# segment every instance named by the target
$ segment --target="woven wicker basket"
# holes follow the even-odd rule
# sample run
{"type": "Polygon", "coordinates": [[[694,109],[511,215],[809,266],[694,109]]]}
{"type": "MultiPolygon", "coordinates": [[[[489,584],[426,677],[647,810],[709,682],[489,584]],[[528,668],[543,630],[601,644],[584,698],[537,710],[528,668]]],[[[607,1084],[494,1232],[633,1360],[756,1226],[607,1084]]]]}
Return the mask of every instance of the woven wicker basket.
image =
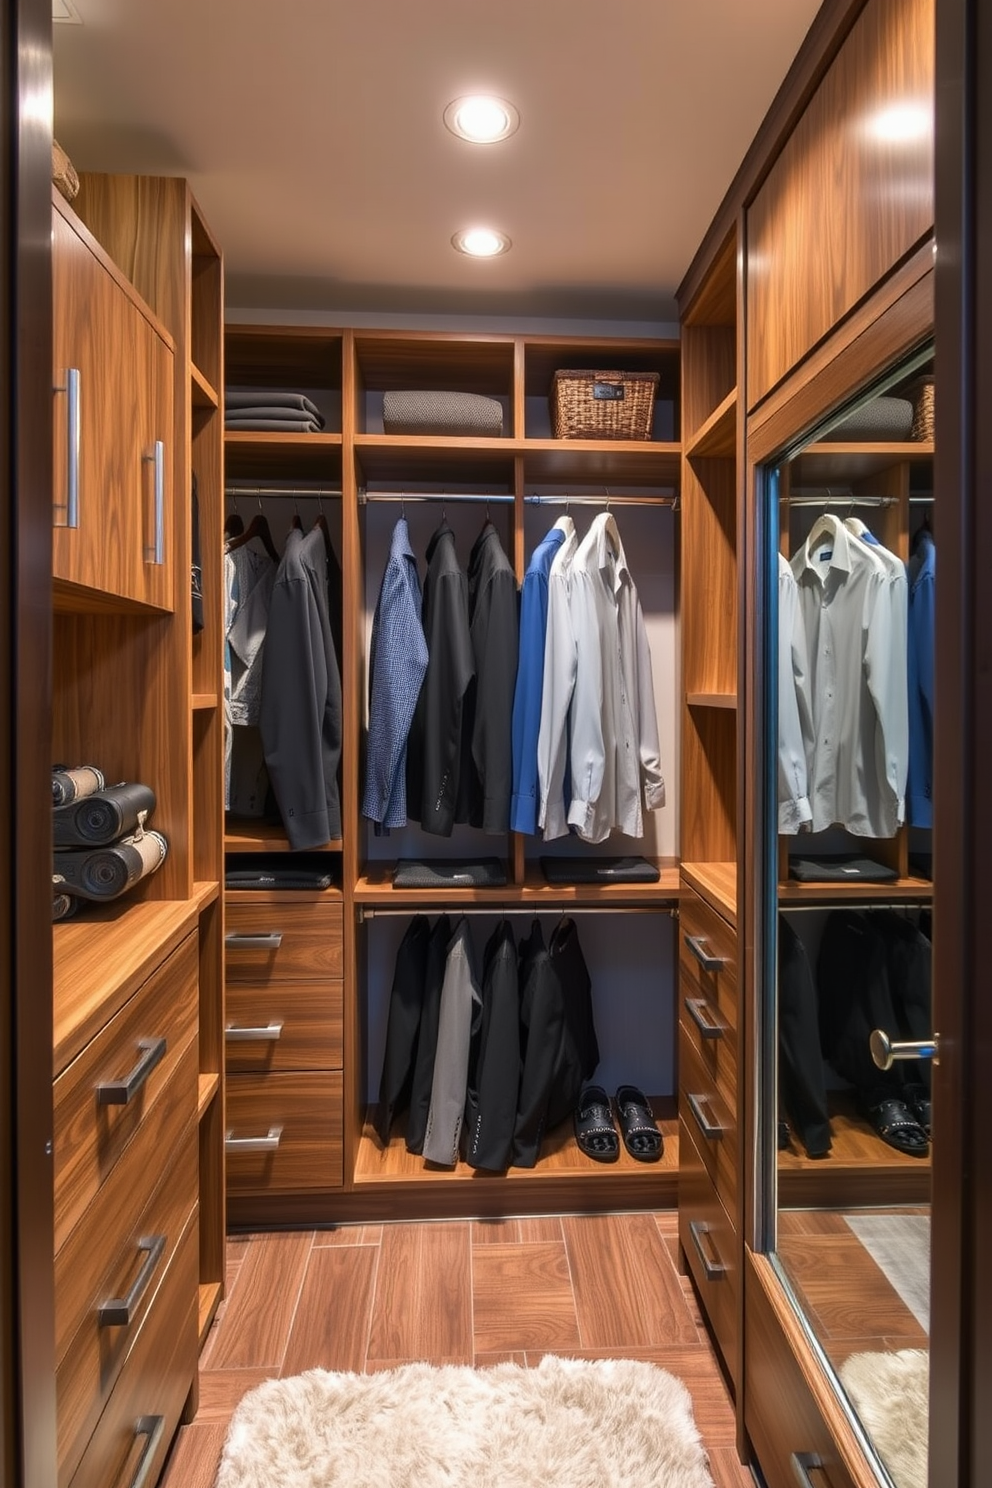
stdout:
{"type": "Polygon", "coordinates": [[[554,373],[551,400],[552,429],[555,439],[603,439],[650,440],[655,398],[660,375],[656,372],[626,372],[560,369],[554,373]]]}
{"type": "Polygon", "coordinates": [[[934,379],[923,379],[912,387],[911,391],[913,399],[913,418],[910,437],[913,441],[934,441],[934,379]]]}

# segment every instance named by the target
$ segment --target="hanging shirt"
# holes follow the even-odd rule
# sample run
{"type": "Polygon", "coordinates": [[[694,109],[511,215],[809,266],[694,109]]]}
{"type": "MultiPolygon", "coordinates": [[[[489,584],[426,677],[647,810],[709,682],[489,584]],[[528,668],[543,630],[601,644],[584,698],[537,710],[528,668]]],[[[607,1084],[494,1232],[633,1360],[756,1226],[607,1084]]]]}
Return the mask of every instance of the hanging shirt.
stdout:
{"type": "Polygon", "coordinates": [[[317,527],[306,534],[295,528],[289,532],[272,590],[263,669],[260,725],[265,761],[290,846],[295,850],[320,847],[342,835],[338,775],[342,742],[342,704],[340,675],[333,645],[328,604],[327,551],[323,532],[317,527]]]}
{"type": "Polygon", "coordinates": [[[903,822],[908,748],[905,605],[905,575],[892,574],[867,545],[854,537],[836,517],[828,513],[817,520],[806,542],[790,562],[798,587],[809,662],[808,704],[813,721],[814,743],[808,763],[812,830],[816,832],[838,823],[857,836],[892,837],[903,822]]]}
{"type": "Polygon", "coordinates": [[[427,546],[427,572],[423,592],[423,627],[428,649],[428,662],[408,740],[407,765],[407,812],[419,822],[425,831],[449,837],[455,821],[462,756],[462,735],[464,700],[475,671],[469,623],[467,578],[458,563],[453,532],[444,519],[427,546]]]}
{"type": "Polygon", "coordinates": [[[472,549],[467,573],[469,625],[475,678],[467,693],[463,726],[463,764],[456,818],[490,833],[504,834],[508,831],[512,777],[512,747],[511,720],[519,640],[518,604],[516,578],[493,523],[487,520],[472,549]]]}
{"type": "Polygon", "coordinates": [[[659,810],[665,799],[649,646],[639,597],[628,567],[615,518],[608,512],[596,516],[572,563],[569,606],[577,663],[570,715],[570,748],[572,795],[567,820],[584,840],[595,844],[604,840],[614,828],[634,838],[643,835],[643,810],[659,810]]]}
{"type": "Polygon", "coordinates": [[[574,524],[568,516],[561,520],[565,537],[553,559],[548,577],[548,603],[538,743],[539,825],[546,841],[566,835],[568,831],[567,810],[570,789],[568,759],[568,718],[576,671],[576,652],[570,612],[571,565],[579,545],[574,524]]]}
{"type": "Polygon", "coordinates": [[[812,750],[813,728],[808,699],[809,680],[805,633],[799,607],[798,587],[788,560],[780,552],[778,587],[778,829],[781,834],[795,834],[811,822],[812,812],[808,798],[807,757],[812,750]]]}
{"type": "Polygon", "coordinates": [[[473,943],[467,918],[463,916],[456,922],[447,953],[440,1003],[430,1102],[422,1154],[426,1160],[450,1166],[457,1162],[466,1101],[469,1058],[473,1027],[481,1019],[482,1001],[473,943]]]}
{"type": "Polygon", "coordinates": [[[276,567],[268,555],[247,543],[232,549],[226,547],[223,562],[224,584],[224,624],[225,628],[223,685],[225,732],[225,809],[231,809],[231,793],[234,725],[257,725],[260,713],[263,646],[276,567]]]}
{"type": "Polygon", "coordinates": [[[519,652],[512,710],[512,792],[510,816],[510,830],[530,834],[537,832],[539,804],[538,751],[548,611],[548,580],[554,557],[565,541],[566,531],[562,523],[556,523],[534,550],[526,571],[521,592],[519,630],[519,652]]]}
{"type": "Polygon", "coordinates": [[[909,750],[907,794],[907,819],[912,826],[932,828],[934,672],[935,603],[935,546],[931,534],[922,530],[909,564],[908,665],[909,750]]]}
{"type": "Polygon", "coordinates": [[[421,619],[422,596],[415,557],[410,544],[407,522],[401,517],[393,529],[390,553],[383,576],[373,620],[370,654],[370,695],[365,778],[362,814],[383,828],[402,827],[407,821],[406,778],[407,740],[429,657],[421,619]]]}

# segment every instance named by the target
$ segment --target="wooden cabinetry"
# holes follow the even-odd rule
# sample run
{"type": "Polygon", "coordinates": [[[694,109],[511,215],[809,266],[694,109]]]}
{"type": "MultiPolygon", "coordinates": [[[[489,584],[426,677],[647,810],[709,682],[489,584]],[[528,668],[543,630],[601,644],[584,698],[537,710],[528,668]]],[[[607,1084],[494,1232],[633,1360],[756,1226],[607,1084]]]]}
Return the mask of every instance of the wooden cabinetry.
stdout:
{"type": "MultiPolygon", "coordinates": [[[[259,1106],[263,1092],[302,1091],[309,1075],[290,1027],[295,999],[315,1041],[311,1071],[333,1072],[334,1064],[315,1051],[341,1044],[340,1190],[328,1196],[327,1166],[294,1167],[297,1190],[259,1208],[255,1198],[238,1198],[246,1165],[228,1153],[232,1213],[305,1220],[409,1214],[491,1213],[661,1204],[674,1201],[678,1146],[675,1094],[674,942],[669,914],[678,897],[678,749],[669,697],[675,684],[675,505],[680,466],[678,345],[671,341],[330,329],[240,325],[226,328],[227,385],[301,392],[317,405],[326,421],[320,434],[229,431],[226,435],[228,509],[248,521],[261,505],[278,545],[295,515],[308,528],[323,507],[344,586],[339,621],[344,727],[341,773],[342,837],[325,845],[325,859],[339,881],[340,967],[303,960],[286,980],[278,965],[294,965],[291,894],[286,901],[285,934],[271,969],[281,1014],[257,991],[265,954],[228,945],[228,1022],[282,1020],[284,1030],[261,1061],[241,1039],[227,1045],[231,1111],[257,1111],[260,1134],[281,1123],[259,1106]],[[379,839],[360,814],[370,623],[392,527],[403,510],[421,552],[443,511],[455,530],[463,562],[483,519],[491,517],[519,583],[535,544],[568,503],[581,535],[608,497],[616,506],[630,566],[657,628],[656,689],[668,805],[637,843],[626,838],[606,850],[642,853],[660,866],[658,883],[551,886],[540,870],[541,839],[514,834],[488,836],[459,826],[452,841],[427,837],[414,824],[379,839]],[[626,1154],[608,1170],[579,1153],[569,1124],[550,1139],[536,1169],[499,1174],[429,1167],[407,1152],[400,1134],[384,1149],[374,1135],[368,1109],[375,1099],[389,975],[381,949],[390,933],[374,922],[384,911],[395,919],[462,909],[477,913],[555,914],[612,908],[618,917],[654,911],[652,952],[661,957],[661,990],[644,988],[660,1089],[651,1089],[667,1140],[661,1164],[639,1164],[626,1154]],[[651,439],[553,439],[548,401],[554,370],[561,367],[614,368],[660,374],[651,439]],[[384,395],[396,389],[472,391],[501,403],[503,431],[496,437],[391,434],[383,426],[384,395]],[[403,894],[391,885],[398,856],[498,856],[505,864],[508,884],[503,888],[403,894]]],[[[278,823],[228,818],[227,849],[232,865],[288,846],[278,823]]],[[[248,912],[258,916],[258,894],[227,894],[228,931],[236,932],[248,912]]],[[[636,1015],[629,1011],[624,1036],[634,1049],[636,1015]]]]}
{"type": "Polygon", "coordinates": [[[223,1292],[224,1256],[221,608],[222,435],[218,421],[223,368],[221,256],[184,181],[85,175],[73,208],[53,197],[56,414],[52,741],[56,761],[97,765],[109,780],[142,781],[157,797],[149,822],[169,843],[164,864],[130,893],[54,926],[55,1281],[59,1485],[104,1485],[130,1470],[153,1482],[185,1406],[195,1406],[197,1353],[223,1292]],[[63,525],[67,455],[59,369],[79,365],[79,527],[63,525]],[[197,486],[204,628],[193,631],[193,478],[197,486]]]}

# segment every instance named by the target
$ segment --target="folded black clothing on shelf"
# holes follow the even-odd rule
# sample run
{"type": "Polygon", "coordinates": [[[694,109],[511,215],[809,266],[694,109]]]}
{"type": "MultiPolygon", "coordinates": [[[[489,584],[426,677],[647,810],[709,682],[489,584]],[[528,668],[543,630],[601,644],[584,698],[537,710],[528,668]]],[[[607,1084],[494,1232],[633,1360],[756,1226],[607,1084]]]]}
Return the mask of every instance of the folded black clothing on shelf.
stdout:
{"type": "Polygon", "coordinates": [[[547,882],[558,885],[577,883],[619,882],[656,883],[660,877],[660,870],[645,858],[638,856],[622,856],[616,857],[540,856],[540,863],[542,871],[547,882]]]}
{"type": "Polygon", "coordinates": [[[816,858],[790,858],[790,877],[802,882],[890,882],[899,877],[896,870],[866,857],[846,854],[825,854],[816,858]]]}
{"type": "Polygon", "coordinates": [[[58,885],[59,891],[93,900],[111,900],[117,898],[140,880],[157,870],[166,857],[168,845],[164,836],[154,831],[145,831],[140,835],[127,836],[110,846],[89,850],[57,851],[54,855],[54,872],[64,880],[58,885]]]}
{"type": "Polygon", "coordinates": [[[155,808],[156,796],[150,787],[141,783],[122,782],[53,809],[53,841],[55,848],[82,848],[108,845],[133,832],[155,808]]]}
{"type": "Polygon", "coordinates": [[[53,806],[63,806],[103,788],[105,784],[105,778],[103,772],[93,765],[83,765],[72,767],[65,765],[54,765],[52,772],[52,784],[53,806]]]}
{"type": "Polygon", "coordinates": [[[393,887],[425,889],[475,887],[502,887],[507,883],[506,865],[495,857],[474,860],[414,859],[402,859],[398,861],[393,876],[393,887]]]}
{"type": "Polygon", "coordinates": [[[311,418],[302,418],[298,420],[265,418],[248,416],[243,418],[225,418],[225,430],[249,432],[311,433],[321,433],[324,425],[311,418]]]}
{"type": "Polygon", "coordinates": [[[260,404],[253,406],[226,410],[225,423],[249,420],[270,420],[289,425],[316,425],[322,428],[324,421],[318,410],[313,411],[260,404]]]}
{"type": "Polygon", "coordinates": [[[230,386],[225,389],[224,400],[226,409],[255,409],[262,407],[293,409],[305,412],[318,419],[322,417],[316,404],[303,393],[275,388],[263,388],[230,386]]]}
{"type": "Polygon", "coordinates": [[[229,889],[254,890],[264,890],[311,889],[321,891],[334,887],[333,874],[316,870],[288,867],[282,868],[228,870],[225,874],[225,887],[229,889]]]}

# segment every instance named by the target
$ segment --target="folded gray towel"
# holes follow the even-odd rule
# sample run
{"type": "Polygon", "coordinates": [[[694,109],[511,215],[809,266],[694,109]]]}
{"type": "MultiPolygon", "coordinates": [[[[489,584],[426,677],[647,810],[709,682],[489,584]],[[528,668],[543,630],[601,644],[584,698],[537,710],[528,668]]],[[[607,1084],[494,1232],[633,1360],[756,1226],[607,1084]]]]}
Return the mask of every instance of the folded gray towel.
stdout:
{"type": "Polygon", "coordinates": [[[306,395],[296,392],[266,388],[245,388],[233,386],[225,389],[225,406],[229,409],[247,408],[256,409],[260,407],[272,408],[279,407],[301,410],[310,414],[317,419],[321,418],[320,410],[306,395]]]}
{"type": "Polygon", "coordinates": [[[299,421],[257,417],[239,417],[237,418],[225,418],[225,429],[236,431],[256,431],[290,433],[322,433],[322,425],[307,417],[299,421]]]}

